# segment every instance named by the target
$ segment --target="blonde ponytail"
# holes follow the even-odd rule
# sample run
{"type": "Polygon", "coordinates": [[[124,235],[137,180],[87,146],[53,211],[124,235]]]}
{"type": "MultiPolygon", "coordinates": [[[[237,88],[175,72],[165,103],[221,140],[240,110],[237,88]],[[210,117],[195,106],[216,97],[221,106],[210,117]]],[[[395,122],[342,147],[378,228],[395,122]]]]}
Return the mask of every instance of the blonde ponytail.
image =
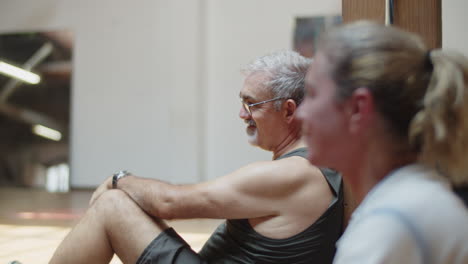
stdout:
{"type": "Polygon", "coordinates": [[[416,143],[420,149],[420,158],[421,162],[438,169],[449,178],[454,185],[464,184],[468,183],[468,60],[463,55],[453,52],[447,52],[440,50],[435,50],[430,53],[429,60],[433,67],[432,75],[427,89],[422,102],[422,108],[415,116],[410,124],[410,129],[409,133],[411,142],[416,143]]]}

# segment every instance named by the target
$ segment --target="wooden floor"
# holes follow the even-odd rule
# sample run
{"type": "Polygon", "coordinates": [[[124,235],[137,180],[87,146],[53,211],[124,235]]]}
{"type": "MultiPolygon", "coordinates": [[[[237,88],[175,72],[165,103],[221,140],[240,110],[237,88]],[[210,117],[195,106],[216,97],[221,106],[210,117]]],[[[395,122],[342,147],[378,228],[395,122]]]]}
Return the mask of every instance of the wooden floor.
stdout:
{"type": "MultiPolygon", "coordinates": [[[[92,193],[91,191],[74,191],[65,194],[57,193],[48,193],[42,190],[14,188],[0,188],[0,264],[6,264],[14,260],[20,261],[24,264],[34,264],[47,263],[60,242],[84,213],[92,193]]],[[[221,221],[196,219],[197,220],[176,220],[169,223],[192,247],[195,251],[199,250],[209,236],[221,221]]],[[[122,263],[115,256],[111,263],[122,263]]]]}

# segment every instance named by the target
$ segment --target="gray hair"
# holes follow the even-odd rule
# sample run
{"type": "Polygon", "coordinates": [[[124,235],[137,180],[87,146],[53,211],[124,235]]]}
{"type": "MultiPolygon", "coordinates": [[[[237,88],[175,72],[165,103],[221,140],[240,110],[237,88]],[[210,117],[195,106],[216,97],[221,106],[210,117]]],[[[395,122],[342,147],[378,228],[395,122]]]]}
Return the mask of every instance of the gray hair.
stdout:
{"type": "MultiPolygon", "coordinates": [[[[257,73],[261,73],[266,74],[267,80],[264,84],[266,88],[270,89],[274,97],[279,97],[287,99],[293,99],[298,106],[302,102],[304,95],[305,76],[308,68],[311,64],[312,60],[302,56],[296,52],[288,50],[282,50],[259,57],[245,67],[242,71],[246,76],[257,73]]],[[[275,109],[279,110],[283,101],[275,101],[275,109]]]]}

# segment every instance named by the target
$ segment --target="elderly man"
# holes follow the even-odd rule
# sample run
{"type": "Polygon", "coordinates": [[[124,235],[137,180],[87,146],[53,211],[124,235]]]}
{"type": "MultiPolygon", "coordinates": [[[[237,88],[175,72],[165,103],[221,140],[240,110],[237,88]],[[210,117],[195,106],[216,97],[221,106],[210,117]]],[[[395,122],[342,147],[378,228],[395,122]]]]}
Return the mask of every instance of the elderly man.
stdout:
{"type": "Polygon", "coordinates": [[[273,153],[273,161],[253,163],[212,181],[188,185],[174,185],[157,180],[138,177],[126,172],[117,173],[98,188],[91,199],[91,206],[83,218],[64,240],[55,253],[51,263],[108,263],[115,252],[124,263],[331,263],[335,250],[334,244],[341,233],[343,207],[341,193],[341,178],[335,171],[319,169],[309,164],[306,158],[307,154],[301,136],[301,124],[296,118],[296,111],[304,96],[304,78],[310,61],[291,51],[282,51],[259,58],[247,67],[245,83],[240,93],[242,104],[239,115],[247,124],[248,142],[273,153]],[[162,219],[186,219],[190,218],[206,218],[229,219],[220,225],[197,255],[173,229],[168,227],[162,219]]]}

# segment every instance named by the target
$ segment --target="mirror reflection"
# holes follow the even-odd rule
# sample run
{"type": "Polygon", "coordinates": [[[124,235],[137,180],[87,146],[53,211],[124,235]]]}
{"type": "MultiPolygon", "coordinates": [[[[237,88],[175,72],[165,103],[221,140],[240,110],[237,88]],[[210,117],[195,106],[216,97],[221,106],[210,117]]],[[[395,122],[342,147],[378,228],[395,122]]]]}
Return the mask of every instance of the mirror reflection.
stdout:
{"type": "Polygon", "coordinates": [[[73,34],[67,30],[46,32],[27,32],[4,34],[0,35],[0,186],[14,186],[42,188],[52,192],[64,192],[69,190],[69,135],[70,113],[70,99],[72,68],[73,34]]]}

